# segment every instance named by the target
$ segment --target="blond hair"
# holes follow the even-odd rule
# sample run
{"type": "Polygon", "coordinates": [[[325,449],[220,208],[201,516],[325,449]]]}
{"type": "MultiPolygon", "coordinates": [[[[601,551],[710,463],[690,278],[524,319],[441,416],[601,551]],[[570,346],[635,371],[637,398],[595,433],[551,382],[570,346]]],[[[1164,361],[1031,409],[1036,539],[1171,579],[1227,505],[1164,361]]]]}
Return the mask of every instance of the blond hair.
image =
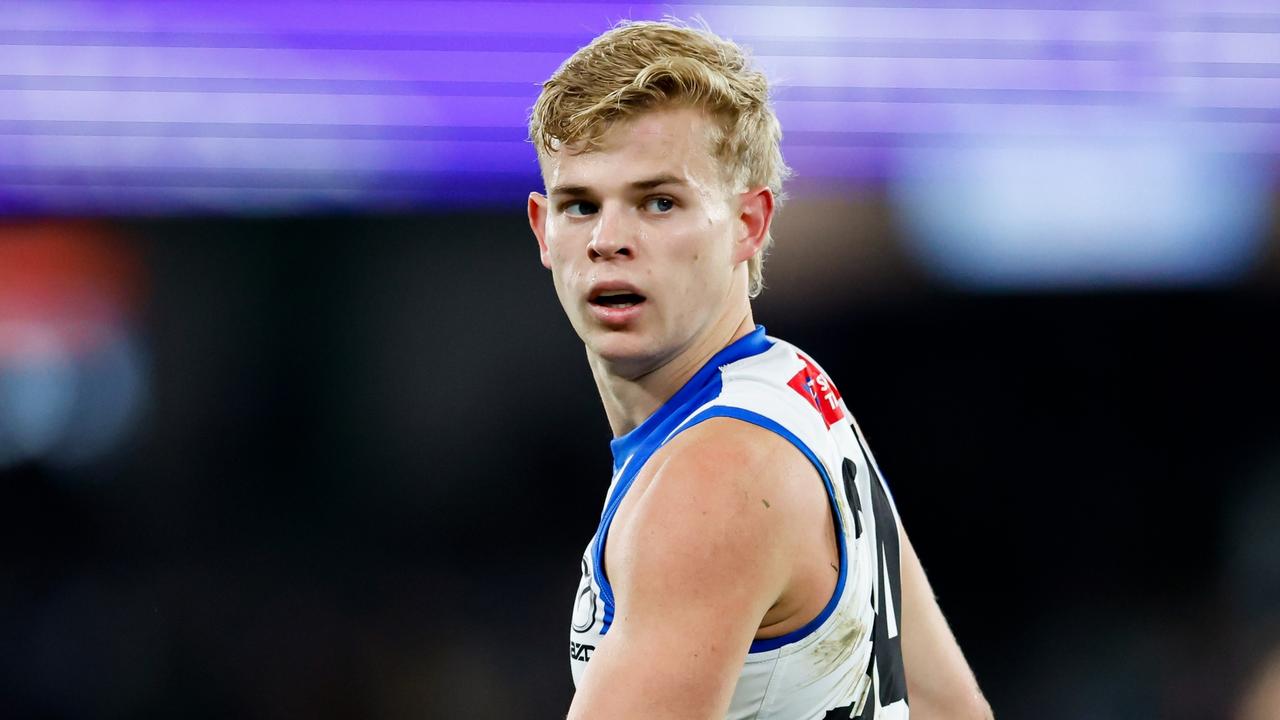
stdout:
{"type": "MultiPolygon", "coordinates": [[[[726,180],[736,188],[769,187],[780,205],[783,181],[790,173],[780,151],[781,127],[769,102],[769,84],[763,73],[751,67],[745,49],[704,29],[691,28],[672,20],[656,21],[625,21],[596,38],[565,61],[545,83],[531,114],[529,132],[541,162],[571,143],[577,153],[597,149],[604,134],[616,123],[660,107],[685,106],[700,108],[712,117],[711,153],[728,170],[726,180]]],[[[749,296],[756,297],[763,288],[762,269],[765,254],[773,242],[768,232],[761,249],[749,262],[749,296]]]]}

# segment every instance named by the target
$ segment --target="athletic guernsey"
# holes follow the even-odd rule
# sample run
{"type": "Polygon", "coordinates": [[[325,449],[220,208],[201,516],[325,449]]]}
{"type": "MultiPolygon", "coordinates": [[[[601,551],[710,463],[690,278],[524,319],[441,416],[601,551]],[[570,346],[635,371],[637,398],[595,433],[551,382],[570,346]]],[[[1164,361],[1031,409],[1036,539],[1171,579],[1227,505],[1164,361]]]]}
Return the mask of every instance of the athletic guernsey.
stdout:
{"type": "Polygon", "coordinates": [[[734,691],[727,718],[731,720],[796,720],[846,718],[906,719],[909,714],[900,638],[901,598],[897,511],[873,457],[834,384],[813,361],[790,344],[767,336],[761,325],[752,332],[720,351],[657,411],[633,431],[611,442],[615,469],[599,525],[582,558],[582,578],[574,605],[570,642],[571,667],[575,684],[580,684],[594,650],[607,641],[616,601],[603,566],[604,549],[616,511],[647,459],[679,433],[710,418],[727,417],[756,425],[782,436],[811,462],[824,484],[835,522],[840,561],[837,588],[821,613],[800,629],[782,636],[752,642],[734,691]]]}

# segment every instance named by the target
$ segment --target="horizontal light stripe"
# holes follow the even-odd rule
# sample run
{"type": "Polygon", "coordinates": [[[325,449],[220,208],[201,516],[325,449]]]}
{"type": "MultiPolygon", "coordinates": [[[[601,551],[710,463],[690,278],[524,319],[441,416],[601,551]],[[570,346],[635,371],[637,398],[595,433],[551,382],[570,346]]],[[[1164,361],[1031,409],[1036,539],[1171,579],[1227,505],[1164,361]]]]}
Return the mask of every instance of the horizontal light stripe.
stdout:
{"type": "Polygon", "coordinates": [[[49,0],[6,4],[0,19],[0,215],[20,206],[138,212],[151,208],[357,208],[463,202],[517,203],[540,180],[524,124],[540,85],[571,52],[620,17],[701,16],[718,32],[747,44],[770,79],[799,193],[830,183],[893,180],[904,154],[969,145],[1083,137],[1173,137],[1188,150],[1273,158],[1280,153],[1280,7],[1272,0],[1073,0],[833,0],[799,4],[762,0],[670,4],[573,1],[439,2],[428,0],[172,0],[49,0]]]}
{"type": "Polygon", "coordinates": [[[0,90],[0,120],[60,121],[65,120],[90,120],[100,122],[244,123],[248,124],[277,123],[378,125],[383,124],[472,127],[477,126],[523,124],[535,97],[464,97],[442,98],[415,96],[387,96],[375,100],[326,95],[264,94],[211,95],[197,93],[81,92],[0,90]]]}

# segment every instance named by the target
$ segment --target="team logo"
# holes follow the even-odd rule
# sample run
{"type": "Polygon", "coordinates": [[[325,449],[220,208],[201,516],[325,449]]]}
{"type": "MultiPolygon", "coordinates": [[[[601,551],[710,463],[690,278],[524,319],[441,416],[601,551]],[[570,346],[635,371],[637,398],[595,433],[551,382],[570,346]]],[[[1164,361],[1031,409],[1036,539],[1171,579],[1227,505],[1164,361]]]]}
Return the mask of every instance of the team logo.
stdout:
{"type": "Polygon", "coordinates": [[[585,556],[581,563],[582,577],[574,608],[572,629],[576,632],[583,633],[587,632],[594,626],[596,619],[597,596],[592,587],[590,571],[585,556]]]}

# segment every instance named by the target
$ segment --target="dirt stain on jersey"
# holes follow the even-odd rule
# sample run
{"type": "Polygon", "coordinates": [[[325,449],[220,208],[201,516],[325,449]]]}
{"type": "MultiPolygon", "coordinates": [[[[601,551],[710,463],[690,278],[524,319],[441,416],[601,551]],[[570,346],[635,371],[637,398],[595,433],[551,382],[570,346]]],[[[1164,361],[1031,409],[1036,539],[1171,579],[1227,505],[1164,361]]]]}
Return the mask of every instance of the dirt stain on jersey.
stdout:
{"type": "Polygon", "coordinates": [[[848,520],[852,517],[843,493],[837,492],[834,495],[836,505],[843,522],[847,523],[848,520]]]}
{"type": "Polygon", "coordinates": [[[838,698],[840,703],[853,707],[852,718],[861,714],[873,687],[872,678],[867,672],[871,657],[869,645],[863,645],[869,627],[851,613],[842,619],[829,635],[814,648],[813,655],[816,671],[810,684],[838,672],[839,677],[831,688],[832,696],[838,698]],[[862,656],[854,661],[853,654],[861,647],[862,656]],[[854,665],[846,668],[842,666],[852,660],[854,665]]]}
{"type": "MultiPolygon", "coordinates": [[[[837,611],[837,624],[825,638],[819,641],[812,652],[818,677],[824,677],[834,672],[848,661],[867,636],[868,628],[866,623],[860,621],[856,615],[846,609],[844,613],[837,611]]],[[[865,673],[866,667],[851,669],[855,673],[860,675],[865,673]]]]}

